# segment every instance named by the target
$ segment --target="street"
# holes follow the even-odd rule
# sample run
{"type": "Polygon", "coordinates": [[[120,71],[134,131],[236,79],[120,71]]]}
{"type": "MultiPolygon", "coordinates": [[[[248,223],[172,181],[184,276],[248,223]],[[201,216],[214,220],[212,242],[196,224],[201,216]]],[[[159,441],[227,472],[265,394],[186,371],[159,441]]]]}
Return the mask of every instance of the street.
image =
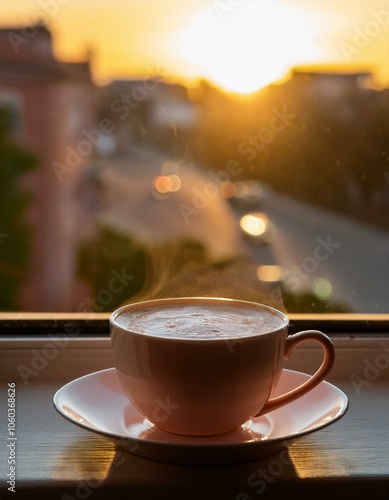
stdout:
{"type": "Polygon", "coordinates": [[[182,162],[175,162],[158,153],[152,151],[137,149],[129,157],[112,160],[110,168],[106,168],[102,171],[101,178],[105,193],[105,207],[100,216],[101,221],[125,233],[133,234],[146,243],[171,240],[179,238],[198,240],[204,243],[212,258],[228,258],[243,250],[241,238],[236,216],[226,202],[220,195],[218,190],[210,197],[205,186],[211,182],[209,177],[193,165],[182,162]],[[176,174],[180,180],[180,188],[175,192],[160,193],[153,188],[153,182],[157,177],[167,177],[176,174]]]}
{"type": "Polygon", "coordinates": [[[240,216],[246,211],[242,207],[236,208],[220,195],[220,187],[210,173],[188,163],[171,161],[162,154],[153,151],[137,149],[128,157],[113,161],[111,167],[103,169],[102,178],[105,194],[105,204],[100,216],[101,220],[125,233],[135,235],[143,241],[165,241],[180,238],[188,238],[202,241],[213,258],[226,258],[238,254],[248,255],[257,266],[262,268],[266,277],[267,266],[277,266],[285,289],[293,294],[309,293],[344,307],[346,312],[378,313],[389,312],[389,233],[372,228],[355,221],[272,191],[257,207],[250,206],[250,210],[264,211],[276,227],[275,240],[266,245],[254,245],[243,238],[239,225],[240,216]],[[175,191],[167,189],[156,190],[153,183],[158,176],[165,178],[173,175],[179,178],[179,186],[175,191]]]}
{"type": "MultiPolygon", "coordinates": [[[[356,221],[299,201],[278,193],[274,193],[264,201],[261,208],[275,224],[278,230],[277,235],[270,249],[272,263],[282,266],[284,273],[285,285],[293,292],[312,292],[314,283],[324,279],[333,288],[331,300],[345,306],[352,312],[377,313],[387,312],[389,308],[389,290],[388,286],[389,268],[389,234],[356,221]]],[[[261,259],[261,249],[253,250],[257,258],[261,259]]]]}

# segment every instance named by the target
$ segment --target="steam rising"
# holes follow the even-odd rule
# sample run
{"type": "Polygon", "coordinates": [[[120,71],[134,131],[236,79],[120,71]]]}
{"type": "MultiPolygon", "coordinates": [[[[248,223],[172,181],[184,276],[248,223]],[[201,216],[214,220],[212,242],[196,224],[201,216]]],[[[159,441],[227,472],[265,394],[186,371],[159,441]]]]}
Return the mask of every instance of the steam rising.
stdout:
{"type": "Polygon", "coordinates": [[[257,266],[245,257],[238,257],[223,261],[211,262],[201,262],[200,258],[195,258],[201,249],[194,244],[188,246],[185,253],[179,246],[160,249],[149,254],[144,285],[140,292],[125,303],[162,298],[199,296],[208,297],[221,297],[250,301],[265,304],[285,312],[280,285],[276,282],[263,282],[257,278],[257,266]]]}

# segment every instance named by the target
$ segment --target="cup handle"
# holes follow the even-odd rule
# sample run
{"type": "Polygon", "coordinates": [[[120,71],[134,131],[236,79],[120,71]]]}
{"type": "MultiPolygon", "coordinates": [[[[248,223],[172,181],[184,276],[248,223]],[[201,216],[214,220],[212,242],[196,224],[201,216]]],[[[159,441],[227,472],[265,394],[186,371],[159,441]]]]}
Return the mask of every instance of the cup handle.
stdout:
{"type": "Polygon", "coordinates": [[[285,347],[284,358],[288,359],[293,350],[300,344],[305,341],[317,341],[322,345],[324,352],[324,357],[321,365],[317,371],[305,382],[296,388],[284,394],[269,400],[265,405],[255,416],[255,417],[274,410],[300,397],[308,392],[320,383],[331,370],[335,360],[335,352],[334,347],[330,338],[322,332],[315,330],[306,330],[287,337],[285,347]]]}

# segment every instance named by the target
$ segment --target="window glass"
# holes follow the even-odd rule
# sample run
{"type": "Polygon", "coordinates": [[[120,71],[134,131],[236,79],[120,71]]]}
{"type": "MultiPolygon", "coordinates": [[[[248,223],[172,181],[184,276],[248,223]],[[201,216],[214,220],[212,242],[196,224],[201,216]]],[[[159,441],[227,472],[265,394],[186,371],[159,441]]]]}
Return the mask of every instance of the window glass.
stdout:
{"type": "Polygon", "coordinates": [[[185,0],[17,0],[1,0],[0,15],[0,311],[110,311],[127,301],[173,296],[223,296],[263,302],[293,313],[389,313],[389,4],[387,0],[185,0]]]}

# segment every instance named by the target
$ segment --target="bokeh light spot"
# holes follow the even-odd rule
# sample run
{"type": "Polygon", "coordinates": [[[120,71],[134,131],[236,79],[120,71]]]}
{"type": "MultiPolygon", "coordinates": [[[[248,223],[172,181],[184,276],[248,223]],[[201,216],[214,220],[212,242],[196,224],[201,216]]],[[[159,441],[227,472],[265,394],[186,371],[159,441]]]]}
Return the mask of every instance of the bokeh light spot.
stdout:
{"type": "Polygon", "coordinates": [[[330,282],[326,279],[322,278],[319,278],[314,281],[312,288],[314,293],[318,299],[323,300],[327,300],[331,298],[333,294],[333,288],[330,282]]]}
{"type": "Polygon", "coordinates": [[[267,225],[268,221],[266,216],[262,214],[247,214],[241,218],[240,223],[241,228],[248,234],[254,236],[259,236],[265,232],[267,225]]]}
{"type": "Polygon", "coordinates": [[[261,281],[270,282],[281,282],[284,271],[282,267],[283,266],[275,265],[263,265],[258,267],[257,272],[257,276],[261,281]]]}

